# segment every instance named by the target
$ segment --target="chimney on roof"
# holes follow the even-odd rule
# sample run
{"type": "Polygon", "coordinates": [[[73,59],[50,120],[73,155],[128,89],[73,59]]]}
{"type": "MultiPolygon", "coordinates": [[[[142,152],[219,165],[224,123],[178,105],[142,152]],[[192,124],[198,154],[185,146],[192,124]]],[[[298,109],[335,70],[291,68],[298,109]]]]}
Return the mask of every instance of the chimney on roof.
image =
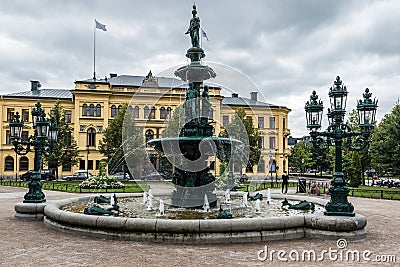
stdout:
{"type": "Polygon", "coordinates": [[[110,73],[110,78],[113,78],[118,76],[117,73],[110,73]]]}
{"type": "Polygon", "coordinates": [[[40,82],[36,80],[32,80],[30,81],[31,83],[31,91],[37,91],[41,86],[40,82]]]}
{"type": "Polygon", "coordinates": [[[232,98],[238,98],[238,94],[236,93],[232,93],[232,98]]]}
{"type": "Polygon", "coordinates": [[[256,101],[257,101],[257,96],[258,92],[250,92],[251,100],[256,101]]]}

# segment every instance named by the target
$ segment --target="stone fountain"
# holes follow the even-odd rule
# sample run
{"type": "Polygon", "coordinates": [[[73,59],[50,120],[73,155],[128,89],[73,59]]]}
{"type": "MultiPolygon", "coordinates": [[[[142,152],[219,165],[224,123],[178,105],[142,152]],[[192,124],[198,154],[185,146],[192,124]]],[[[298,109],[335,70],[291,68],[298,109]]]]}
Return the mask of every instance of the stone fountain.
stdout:
{"type": "MultiPolygon", "coordinates": [[[[195,218],[168,219],[169,203],[165,203],[160,196],[151,192],[145,193],[118,194],[119,203],[115,199],[114,204],[121,203],[117,210],[122,211],[124,198],[137,200],[137,209],[143,210],[147,214],[154,214],[153,218],[142,215],[131,217],[123,217],[111,212],[104,213],[111,207],[105,207],[100,215],[86,214],[69,211],[71,207],[82,207],[93,202],[93,196],[71,198],[48,202],[39,207],[16,204],[15,209],[19,218],[35,217],[44,219],[44,223],[49,227],[63,231],[104,238],[112,238],[138,241],[186,243],[193,244],[220,243],[264,242],[305,238],[316,238],[333,239],[344,238],[348,240],[366,238],[366,218],[358,214],[353,217],[326,216],[321,213],[308,212],[285,216],[274,216],[260,215],[266,210],[268,215],[277,199],[284,200],[283,205],[290,207],[286,210],[313,208],[314,205],[325,206],[328,201],[320,198],[305,196],[275,194],[267,191],[266,202],[261,194],[251,195],[241,192],[230,192],[228,189],[225,193],[225,205],[233,212],[238,209],[255,211],[256,217],[236,217],[221,207],[217,218],[210,217],[201,219],[195,218]],[[154,210],[153,200],[159,199],[159,210],[154,210]],[[298,204],[293,204],[288,201],[303,201],[298,204]]],[[[188,33],[190,34],[192,47],[188,49],[186,56],[190,59],[190,64],[176,70],[175,75],[189,83],[184,104],[185,122],[178,136],[153,140],[148,143],[166,155],[175,166],[173,181],[175,188],[171,196],[171,205],[187,214],[196,212],[191,208],[198,208],[205,215],[217,214],[218,210],[208,210],[216,208],[217,198],[214,188],[215,177],[208,171],[207,160],[209,156],[225,157],[228,151],[234,151],[243,144],[237,139],[213,137],[213,127],[209,122],[210,104],[207,86],[202,86],[205,80],[215,77],[215,72],[209,67],[202,64],[201,59],[205,57],[204,51],[199,45],[199,36],[200,22],[194,5],[188,33]]]]}

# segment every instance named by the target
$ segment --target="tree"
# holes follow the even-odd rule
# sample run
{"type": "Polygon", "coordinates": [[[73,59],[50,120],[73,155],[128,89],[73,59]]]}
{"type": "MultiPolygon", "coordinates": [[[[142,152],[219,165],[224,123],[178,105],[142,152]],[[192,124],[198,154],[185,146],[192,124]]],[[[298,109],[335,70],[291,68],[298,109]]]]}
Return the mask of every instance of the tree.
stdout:
{"type": "Polygon", "coordinates": [[[375,129],[372,136],[372,141],[370,145],[370,151],[372,160],[372,164],[379,173],[384,174],[388,174],[394,176],[400,176],[400,144],[399,140],[400,132],[400,105],[398,102],[389,115],[387,113],[379,124],[375,129]]]}
{"type": "Polygon", "coordinates": [[[172,118],[168,121],[166,126],[162,133],[162,134],[164,138],[171,137],[178,137],[182,128],[183,128],[184,124],[184,110],[183,105],[179,105],[181,106],[176,107],[173,112],[172,118]]]}
{"type": "Polygon", "coordinates": [[[307,142],[303,141],[300,141],[293,146],[291,150],[291,155],[289,159],[291,167],[299,168],[303,171],[300,171],[304,173],[306,169],[311,168],[312,168],[314,163],[313,160],[313,148],[312,143],[307,142]]]}
{"type": "MultiPolygon", "coordinates": [[[[225,128],[218,136],[228,138],[229,137],[237,139],[243,142],[246,150],[248,151],[248,158],[247,162],[239,162],[246,157],[240,156],[234,160],[236,164],[242,164],[246,166],[246,170],[252,172],[253,166],[258,164],[261,154],[261,142],[260,134],[258,129],[254,128],[253,123],[252,117],[246,115],[244,108],[239,108],[235,113],[231,120],[225,128]]],[[[226,162],[230,160],[230,158],[226,158],[224,159],[219,159],[226,162]]]]}
{"type": "Polygon", "coordinates": [[[98,149],[103,156],[108,160],[109,172],[112,173],[121,168],[126,172],[126,166],[135,168],[139,168],[139,166],[145,156],[145,151],[143,137],[142,133],[135,124],[133,116],[133,112],[128,109],[128,104],[124,104],[104,132],[103,138],[100,140],[98,149]]]}
{"type": "Polygon", "coordinates": [[[61,103],[58,99],[54,106],[52,113],[56,120],[58,127],[59,126],[57,143],[51,155],[44,155],[44,160],[49,167],[56,167],[56,177],[58,180],[58,166],[64,166],[71,167],[77,165],[80,159],[77,143],[74,139],[72,134],[73,130],[65,120],[65,111],[61,104],[61,103]]]}

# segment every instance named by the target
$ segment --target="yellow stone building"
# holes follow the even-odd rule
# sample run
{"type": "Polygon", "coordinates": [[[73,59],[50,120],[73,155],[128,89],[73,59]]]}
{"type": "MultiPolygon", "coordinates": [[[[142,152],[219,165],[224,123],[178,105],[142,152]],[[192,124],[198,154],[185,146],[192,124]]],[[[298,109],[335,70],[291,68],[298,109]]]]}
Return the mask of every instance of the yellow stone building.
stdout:
{"type": "MultiPolygon", "coordinates": [[[[25,156],[16,155],[11,144],[9,122],[15,113],[19,112],[24,123],[22,138],[26,139],[33,134],[31,111],[35,104],[39,99],[47,114],[53,108],[56,101],[60,100],[66,112],[66,119],[74,130],[73,134],[79,148],[81,159],[79,164],[71,168],[67,166],[59,167],[59,176],[69,175],[78,169],[89,170],[93,175],[97,173],[98,165],[102,157],[97,148],[106,128],[124,103],[128,103],[133,110],[136,123],[142,130],[147,139],[162,137],[162,132],[176,107],[180,106],[185,99],[186,86],[178,79],[162,77],[154,77],[151,72],[146,76],[137,76],[110,74],[108,78],[79,80],[75,82],[75,88],[70,90],[62,89],[41,89],[40,81],[31,81],[31,89],[21,92],[2,95],[0,102],[0,168],[2,176],[11,176],[19,175],[33,168],[33,153],[29,153],[25,156]]],[[[288,118],[289,108],[258,101],[256,92],[250,92],[250,98],[243,97],[233,93],[231,97],[225,97],[221,95],[221,89],[217,87],[210,87],[210,101],[212,105],[212,120],[216,136],[231,118],[239,107],[245,108],[247,116],[253,116],[254,126],[260,129],[262,136],[262,159],[249,175],[266,176],[277,166],[277,175],[281,175],[283,170],[287,170],[289,150],[287,144],[287,138],[290,133],[288,126],[288,118]]],[[[151,147],[148,154],[152,155],[151,147]]],[[[219,164],[213,164],[217,169],[219,164]]]]}

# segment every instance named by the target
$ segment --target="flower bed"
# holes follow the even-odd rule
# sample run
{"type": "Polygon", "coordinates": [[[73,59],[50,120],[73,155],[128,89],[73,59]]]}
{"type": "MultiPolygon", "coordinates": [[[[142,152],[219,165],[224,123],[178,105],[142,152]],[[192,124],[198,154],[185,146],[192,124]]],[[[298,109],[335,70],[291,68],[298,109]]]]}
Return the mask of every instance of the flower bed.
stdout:
{"type": "Polygon", "coordinates": [[[109,188],[107,189],[123,188],[124,184],[120,182],[117,178],[110,176],[94,176],[96,177],[91,177],[82,182],[79,186],[82,188],[89,189],[102,189],[109,188]]]}

